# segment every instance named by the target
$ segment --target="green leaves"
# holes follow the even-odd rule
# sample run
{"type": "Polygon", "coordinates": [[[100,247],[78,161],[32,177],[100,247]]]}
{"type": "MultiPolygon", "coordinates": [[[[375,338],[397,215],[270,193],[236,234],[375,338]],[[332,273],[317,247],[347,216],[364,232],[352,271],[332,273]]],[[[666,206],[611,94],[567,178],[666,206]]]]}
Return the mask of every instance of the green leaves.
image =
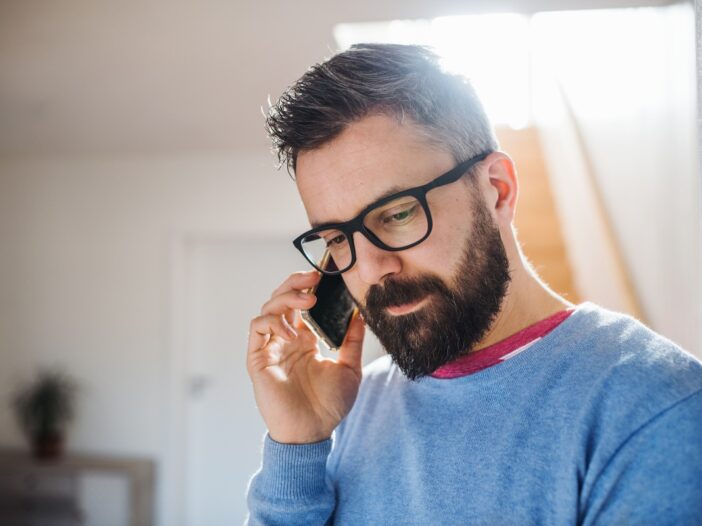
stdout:
{"type": "Polygon", "coordinates": [[[68,375],[57,370],[44,370],[39,372],[33,381],[18,390],[13,397],[13,406],[18,423],[25,434],[32,439],[50,438],[62,434],[67,424],[73,419],[75,412],[75,400],[78,388],[76,382],[68,375]]]}

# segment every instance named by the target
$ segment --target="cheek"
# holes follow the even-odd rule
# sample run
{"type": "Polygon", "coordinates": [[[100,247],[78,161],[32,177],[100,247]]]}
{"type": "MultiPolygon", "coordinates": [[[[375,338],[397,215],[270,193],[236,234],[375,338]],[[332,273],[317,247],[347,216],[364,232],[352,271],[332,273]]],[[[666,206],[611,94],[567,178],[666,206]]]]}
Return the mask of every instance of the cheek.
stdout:
{"type": "Polygon", "coordinates": [[[420,264],[422,269],[439,276],[445,281],[453,275],[460,264],[461,258],[465,244],[465,236],[460,231],[454,227],[448,228],[437,228],[425,243],[423,256],[420,264]]]}
{"type": "Polygon", "coordinates": [[[431,247],[432,252],[440,256],[442,264],[440,268],[448,268],[452,270],[459,263],[465,249],[467,240],[471,230],[471,218],[469,204],[466,200],[457,197],[453,199],[447,199],[441,208],[432,212],[433,224],[432,234],[420,247],[427,244],[427,248],[431,247]]]}
{"type": "Polygon", "coordinates": [[[365,298],[369,287],[358,278],[354,269],[342,274],[346,286],[352,297],[363,305],[365,304],[365,298]]]}

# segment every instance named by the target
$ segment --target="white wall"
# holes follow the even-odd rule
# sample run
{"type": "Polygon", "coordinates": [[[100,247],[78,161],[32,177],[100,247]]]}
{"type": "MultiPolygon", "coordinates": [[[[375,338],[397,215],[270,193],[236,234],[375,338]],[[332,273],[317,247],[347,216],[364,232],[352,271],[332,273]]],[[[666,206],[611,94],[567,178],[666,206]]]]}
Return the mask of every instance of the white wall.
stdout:
{"type": "MultiPolygon", "coordinates": [[[[23,445],[5,401],[18,380],[27,377],[36,365],[57,364],[72,372],[82,383],[79,418],[71,433],[69,447],[74,450],[153,457],[161,470],[169,444],[169,367],[171,252],[173,238],[188,232],[230,235],[292,236],[307,226],[294,186],[285,172],[274,172],[272,159],[264,153],[260,156],[181,157],[177,158],[0,160],[0,299],[0,445],[23,445]]],[[[168,504],[160,486],[161,519],[168,504]]],[[[300,256],[300,268],[306,267],[300,256]]]]}
{"type": "MultiPolygon", "coordinates": [[[[702,225],[700,209],[700,176],[697,152],[694,35],[694,11],[690,5],[683,4],[668,7],[636,9],[601,12],[546,13],[535,16],[534,28],[539,34],[535,52],[543,67],[557,72],[556,77],[579,125],[584,145],[626,266],[638,295],[645,320],[655,329],[697,355],[702,357],[702,225]]],[[[593,223],[592,215],[561,207],[569,242],[582,245],[573,247],[575,274],[587,273],[585,266],[602,264],[603,254],[592,250],[596,246],[587,239],[593,223]]],[[[550,156],[553,162],[555,153],[561,159],[550,166],[555,179],[572,177],[581,167],[578,159],[563,162],[563,145],[557,142],[550,156]]],[[[592,281],[581,291],[583,295],[617,308],[616,286],[599,291],[592,281]]],[[[573,198],[574,188],[560,185],[554,180],[559,205],[573,198]]],[[[550,94],[550,100],[541,101],[543,115],[558,95],[550,94]]],[[[557,131],[555,139],[562,142],[566,134],[557,131]]],[[[549,126],[568,124],[561,114],[561,123],[550,122],[549,126]]]]}

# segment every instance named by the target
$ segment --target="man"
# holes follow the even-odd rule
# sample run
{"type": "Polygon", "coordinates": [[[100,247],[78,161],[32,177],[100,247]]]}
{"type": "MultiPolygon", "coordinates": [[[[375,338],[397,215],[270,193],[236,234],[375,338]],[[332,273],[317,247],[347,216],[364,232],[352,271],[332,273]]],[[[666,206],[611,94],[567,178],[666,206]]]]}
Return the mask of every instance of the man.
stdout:
{"type": "Polygon", "coordinates": [[[313,230],[303,240],[324,239],[362,316],[354,317],[335,361],[318,356],[315,336],[300,320],[299,311],[313,306],[316,297],[304,292],[320,280],[319,271],[293,273],[274,293],[251,324],[247,363],[259,409],[267,425],[262,466],[249,485],[250,524],[646,524],[702,524],[702,365],[690,355],[632,319],[589,304],[573,306],[544,286],[523,258],[512,227],[517,197],[517,176],[511,159],[500,151],[487,118],[467,81],[441,71],[434,55],[420,46],[358,45],[314,67],[285,92],[269,113],[268,128],[281,158],[295,174],[295,180],[313,230]],[[361,370],[362,341],[366,324],[377,335],[388,354],[361,370]]]}

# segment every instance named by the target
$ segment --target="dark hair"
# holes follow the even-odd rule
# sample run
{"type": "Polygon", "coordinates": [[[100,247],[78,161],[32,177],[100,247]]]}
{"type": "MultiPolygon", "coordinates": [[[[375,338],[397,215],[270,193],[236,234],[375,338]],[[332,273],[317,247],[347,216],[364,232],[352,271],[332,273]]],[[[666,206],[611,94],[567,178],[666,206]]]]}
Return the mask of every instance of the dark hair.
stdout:
{"type": "Polygon", "coordinates": [[[314,149],[335,138],[351,123],[371,114],[385,114],[396,117],[402,123],[407,117],[415,122],[429,141],[448,149],[458,163],[485,151],[499,149],[490,123],[479,100],[467,79],[461,76],[447,73],[440,67],[437,55],[424,46],[387,44],[357,44],[319,64],[314,65],[297,81],[284,92],[275,104],[270,107],[266,121],[266,127],[279,161],[294,173],[298,152],[314,149]]]}

